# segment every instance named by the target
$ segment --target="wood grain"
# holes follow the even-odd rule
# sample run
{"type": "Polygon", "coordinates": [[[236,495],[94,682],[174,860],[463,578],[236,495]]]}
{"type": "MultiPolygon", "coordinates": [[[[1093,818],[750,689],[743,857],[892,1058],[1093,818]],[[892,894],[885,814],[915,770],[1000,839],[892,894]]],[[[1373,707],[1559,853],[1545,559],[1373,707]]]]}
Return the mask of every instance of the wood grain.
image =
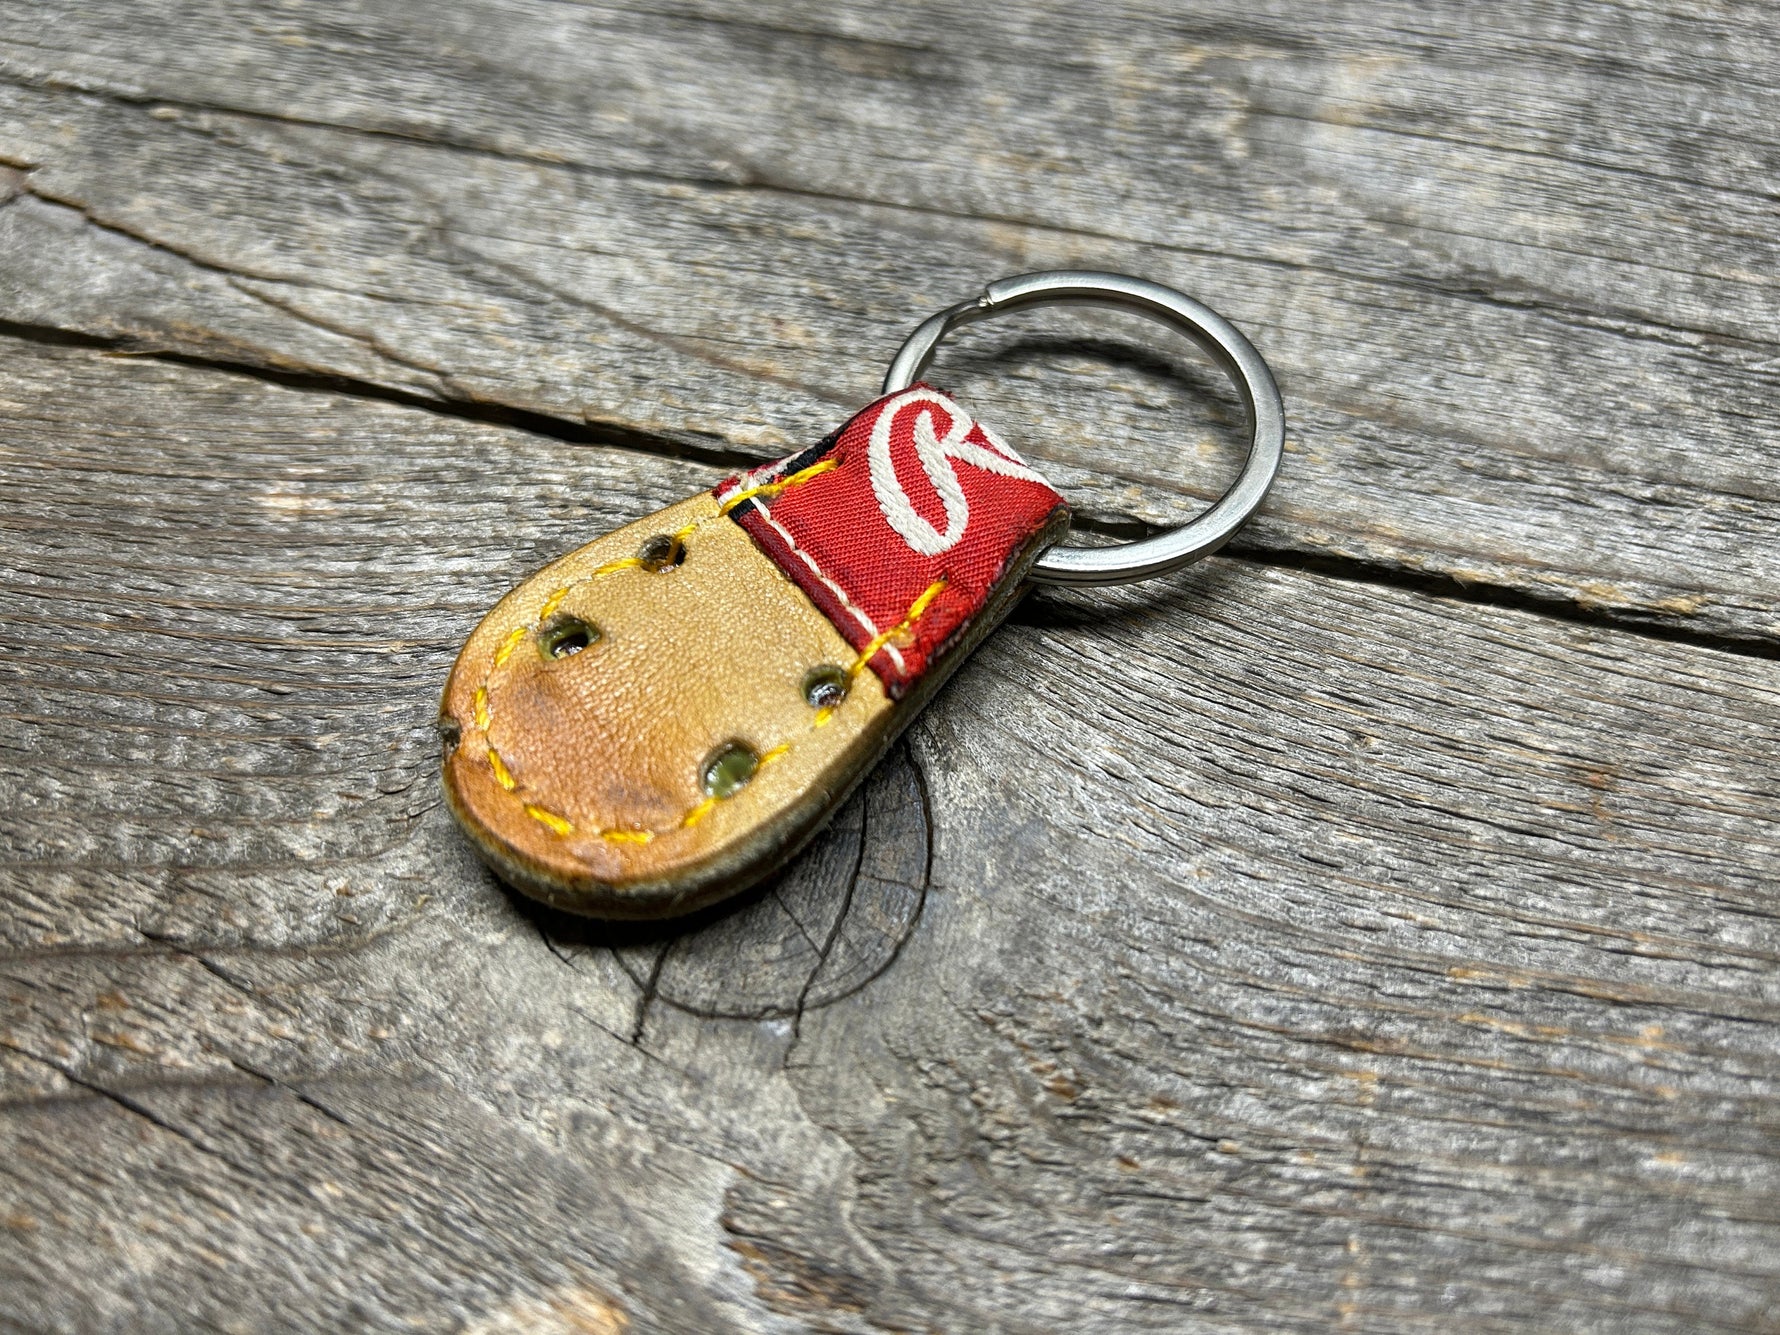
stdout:
{"type": "Polygon", "coordinates": [[[1215,560],[1185,581],[1116,595],[1035,597],[952,686],[825,846],[754,903],[664,938],[559,919],[492,884],[439,809],[430,714],[450,656],[489,600],[546,555],[692,488],[717,470],[140,358],[13,342],[5,370],[5,787],[4,1319],[29,1329],[422,1326],[492,1329],[1285,1329],[1368,1328],[1763,1329],[1775,1295],[1776,861],[1780,675],[1767,660],[1239,560],[1215,560]]]}
{"type": "MultiPolygon", "coordinates": [[[[0,35],[0,1326],[31,1331],[1773,1331],[1780,1306],[1780,675],[1775,552],[1775,22],[1760,6],[1287,4],[907,6],[545,3],[73,6],[19,1],[0,35]],[[1237,548],[1180,578],[1112,593],[1034,595],[962,671],[816,848],[748,903],[663,931],[565,920],[492,882],[441,808],[433,718],[448,663],[483,610],[544,560],[711,483],[733,463],[813,440],[868,395],[902,330],[991,275],[1062,262],[1135,269],[1202,295],[1253,333],[1285,382],[1294,447],[1274,502],[1237,548]]],[[[1180,516],[1232,466],[1235,413],[1219,385],[1131,323],[1030,318],[948,344],[940,371],[1115,532],[1180,516]]]]}
{"type": "MultiPolygon", "coordinates": [[[[1761,6],[1356,4],[902,6],[580,5],[534,0],[276,6],[214,0],[163,9],[21,1],[0,50],[0,160],[15,166],[14,202],[0,213],[0,298],[15,320],[248,365],[316,373],[475,409],[496,403],[580,427],[769,455],[867,396],[904,330],[993,277],[1023,269],[1083,265],[1137,271],[1201,295],[1251,333],[1279,371],[1292,406],[1288,481],[1245,546],[1405,578],[1465,582],[1597,617],[1650,622],[1772,648],[1780,631],[1774,546],[1745,539],[1776,524],[1776,137],[1763,79],[1780,65],[1780,41],[1761,6]]],[[[1210,381],[1144,329],[1092,323],[1105,347],[1052,337],[1081,327],[1035,315],[963,339],[937,372],[1047,464],[1087,511],[1109,523],[1177,520],[1233,471],[1230,413],[1197,408],[1210,381]]]]}

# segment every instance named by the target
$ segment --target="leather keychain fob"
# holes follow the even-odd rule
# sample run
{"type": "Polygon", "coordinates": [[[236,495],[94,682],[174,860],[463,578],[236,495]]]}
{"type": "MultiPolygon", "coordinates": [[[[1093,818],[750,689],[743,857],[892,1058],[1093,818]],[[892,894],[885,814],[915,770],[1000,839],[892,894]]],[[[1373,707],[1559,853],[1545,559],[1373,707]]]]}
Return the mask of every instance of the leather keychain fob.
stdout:
{"type": "Polygon", "coordinates": [[[516,888],[563,909],[610,918],[656,918],[688,912],[746,888],[778,868],[805,845],[977,643],[1004,618],[1030,581],[1098,585],[1161,574],[1217,549],[1262,500],[1283,449],[1283,414],[1271,374],[1247,340],[1213,312],[1169,288],[1119,275],[1059,271],[1007,279],[920,325],[893,362],[882,396],[813,448],[751,471],[607,535],[548,565],[509,593],[470,635],[449,677],[440,711],[449,806],[488,864],[516,888]],[[1069,529],[1068,505],[1043,477],[954,398],[916,380],[946,331],[999,311],[1054,302],[1115,303],[1186,331],[1228,371],[1242,393],[1252,426],[1249,459],[1231,492],[1191,524],[1129,547],[1050,550],[1069,529]]]}

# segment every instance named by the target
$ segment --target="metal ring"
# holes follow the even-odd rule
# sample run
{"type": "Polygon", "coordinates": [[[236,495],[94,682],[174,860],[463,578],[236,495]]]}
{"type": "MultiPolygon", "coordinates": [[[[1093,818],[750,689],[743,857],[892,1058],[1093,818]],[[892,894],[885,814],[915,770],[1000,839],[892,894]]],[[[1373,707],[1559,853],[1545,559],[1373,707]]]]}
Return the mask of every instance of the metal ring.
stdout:
{"type": "Polygon", "coordinates": [[[1284,412],[1280,392],[1267,364],[1246,337],[1213,310],[1177,291],[1145,279],[1105,272],[1060,270],[1014,276],[988,284],[980,296],[939,312],[917,327],[895,355],[883,383],[885,395],[905,389],[922,375],[946,333],[998,313],[1051,304],[1090,304],[1116,306],[1153,318],[1186,334],[1218,364],[1237,386],[1248,414],[1250,441],[1246,461],[1235,483],[1206,513],[1166,533],[1125,545],[1088,548],[1051,547],[1032,567],[1027,578],[1037,583],[1086,586],[1131,582],[1174,571],[1221,548],[1260,505],[1277,473],[1284,450],[1284,412]]]}

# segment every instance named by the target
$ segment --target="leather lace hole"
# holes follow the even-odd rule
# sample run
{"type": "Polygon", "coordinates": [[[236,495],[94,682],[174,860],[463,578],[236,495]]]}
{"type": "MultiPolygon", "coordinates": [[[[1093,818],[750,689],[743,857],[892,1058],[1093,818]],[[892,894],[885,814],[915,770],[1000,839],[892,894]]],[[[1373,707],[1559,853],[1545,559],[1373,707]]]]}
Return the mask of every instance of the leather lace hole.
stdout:
{"type": "Polygon", "coordinates": [[[754,751],[742,744],[732,742],[718,749],[706,761],[701,774],[704,791],[710,796],[721,799],[729,797],[746,785],[758,769],[759,759],[754,751]]]}
{"type": "Polygon", "coordinates": [[[685,548],[680,539],[670,534],[657,534],[646,540],[639,549],[638,558],[644,568],[653,571],[662,571],[679,565],[685,559],[685,548]]]}
{"type": "Polygon", "coordinates": [[[547,660],[566,658],[584,650],[602,638],[598,627],[572,615],[558,615],[546,623],[539,631],[537,641],[540,655],[547,660]]]}
{"type": "Polygon", "coordinates": [[[829,664],[812,668],[803,679],[802,689],[805,700],[811,707],[819,709],[834,709],[846,698],[849,683],[846,671],[835,665],[829,664]]]}

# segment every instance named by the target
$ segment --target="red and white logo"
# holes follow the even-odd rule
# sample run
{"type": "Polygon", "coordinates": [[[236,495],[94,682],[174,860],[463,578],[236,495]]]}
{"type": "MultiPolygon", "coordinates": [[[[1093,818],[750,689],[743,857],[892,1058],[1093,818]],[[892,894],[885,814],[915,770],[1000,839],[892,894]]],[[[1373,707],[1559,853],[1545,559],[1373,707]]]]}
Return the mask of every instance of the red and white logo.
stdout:
{"type": "Polygon", "coordinates": [[[1064,504],[1062,498],[1012,450],[947,396],[920,384],[872,403],[845,425],[825,450],[806,452],[719,485],[714,494],[725,503],[748,492],[731,515],[823,612],[856,650],[871,653],[870,665],[892,696],[899,698],[982,606],[1004,577],[1009,562],[1064,504]]]}
{"type": "Polygon", "coordinates": [[[966,532],[970,516],[969,499],[953,465],[953,460],[1003,476],[1046,485],[1042,477],[1030,469],[1011,447],[963,412],[954,401],[930,388],[918,385],[882,401],[871,429],[868,453],[872,488],[884,518],[915,552],[934,557],[957,545],[966,532]],[[913,412],[912,438],[915,456],[943,509],[944,531],[919,513],[899,477],[891,446],[900,419],[913,412]],[[934,409],[941,413],[947,425],[943,437],[934,426],[934,409]]]}

